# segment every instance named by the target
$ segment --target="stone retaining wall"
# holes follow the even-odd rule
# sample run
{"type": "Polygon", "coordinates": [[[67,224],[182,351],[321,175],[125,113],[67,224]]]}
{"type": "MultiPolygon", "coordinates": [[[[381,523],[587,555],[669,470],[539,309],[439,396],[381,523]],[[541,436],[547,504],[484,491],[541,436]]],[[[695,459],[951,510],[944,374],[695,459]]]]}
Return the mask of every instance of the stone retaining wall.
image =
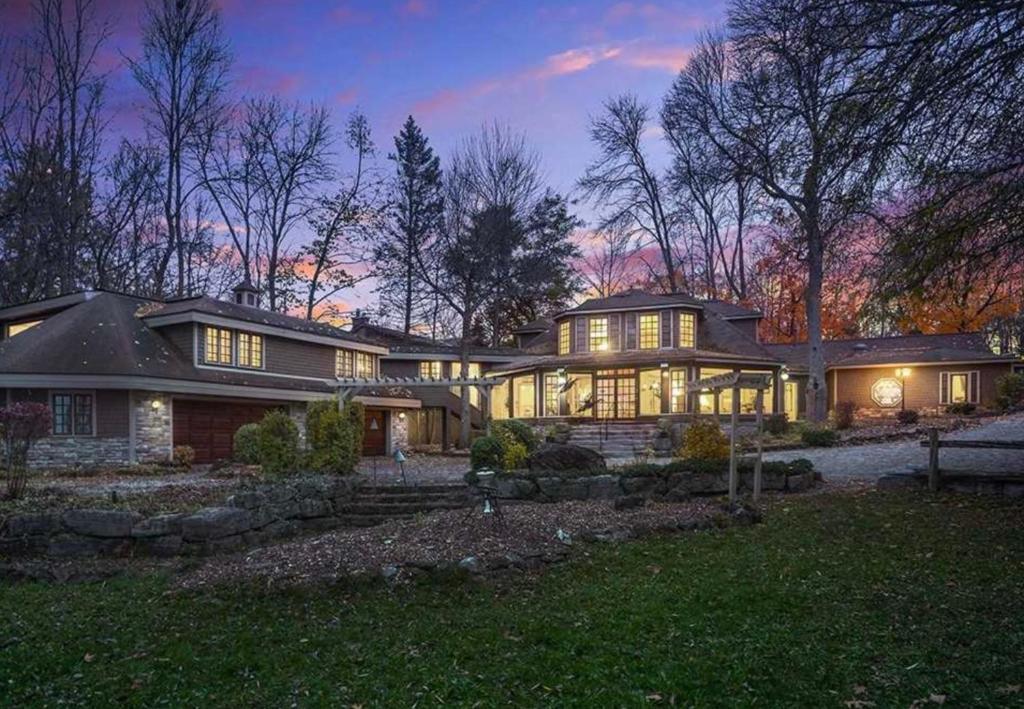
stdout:
{"type": "MultiPolygon", "coordinates": [[[[968,474],[949,474],[943,473],[940,480],[940,489],[944,491],[964,493],[1001,495],[1016,498],[1024,497],[1024,475],[1011,476],[1005,475],[968,474]]],[[[885,475],[879,478],[876,485],[878,489],[927,489],[928,479],[927,473],[901,473],[885,475]]]]}
{"type": "MultiPolygon", "coordinates": [[[[502,475],[495,480],[499,498],[551,502],[567,500],[610,499],[632,495],[676,501],[695,495],[720,495],[728,492],[728,473],[706,473],[680,472],[666,475],[618,475],[613,473],[594,475],[560,477],[554,473],[548,476],[502,475]]],[[[803,472],[792,474],[766,472],[762,479],[762,490],[795,492],[809,489],[815,482],[814,472],[803,472]]],[[[739,490],[744,491],[752,490],[753,472],[740,472],[739,477],[739,490]]]]}
{"type": "Polygon", "coordinates": [[[267,485],[229,496],[224,506],[204,508],[190,513],[176,513],[147,517],[125,510],[83,509],[15,515],[0,522],[0,555],[42,555],[54,557],[109,556],[174,556],[236,550],[306,531],[321,531],[341,526],[341,518],[334,513],[337,507],[352,500],[355,483],[348,478],[310,478],[285,484],[267,485]]]}

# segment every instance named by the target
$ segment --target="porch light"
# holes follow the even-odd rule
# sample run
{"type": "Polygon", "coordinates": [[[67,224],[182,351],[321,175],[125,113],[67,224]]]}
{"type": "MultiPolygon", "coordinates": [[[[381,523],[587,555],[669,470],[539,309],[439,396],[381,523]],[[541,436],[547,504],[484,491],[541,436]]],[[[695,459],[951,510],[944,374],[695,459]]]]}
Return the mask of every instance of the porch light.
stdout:
{"type": "Polygon", "coordinates": [[[661,364],[660,362],[660,368],[664,369],[668,369],[669,365],[670,364],[666,362],[662,362],[661,364]]]}
{"type": "Polygon", "coordinates": [[[912,369],[908,367],[904,367],[895,369],[895,376],[900,379],[904,379],[909,377],[912,373],[912,369]]]}
{"type": "Polygon", "coordinates": [[[788,368],[783,367],[780,374],[780,379],[783,381],[787,381],[790,377],[788,368]]]}
{"type": "Polygon", "coordinates": [[[404,421],[406,418],[406,413],[404,412],[400,412],[398,415],[399,420],[404,421]]]}
{"type": "Polygon", "coordinates": [[[162,407],[162,402],[158,399],[154,399],[151,403],[151,408],[154,410],[158,410],[162,407]]]}

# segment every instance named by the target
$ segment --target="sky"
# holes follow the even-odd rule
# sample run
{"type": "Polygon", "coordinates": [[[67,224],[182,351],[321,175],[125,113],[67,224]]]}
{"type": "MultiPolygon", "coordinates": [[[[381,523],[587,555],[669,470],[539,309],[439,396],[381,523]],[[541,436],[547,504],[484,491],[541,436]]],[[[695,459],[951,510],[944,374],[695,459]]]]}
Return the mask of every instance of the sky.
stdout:
{"type": "MultiPolygon", "coordinates": [[[[725,2],[690,0],[647,2],[523,0],[323,0],[303,2],[280,0],[219,0],[224,30],[233,54],[233,90],[239,95],[277,94],[286,99],[327,104],[339,128],[352,110],[361,109],[369,118],[381,159],[407,115],[413,114],[443,159],[462,139],[492,120],[522,132],[540,155],[545,178],[554,189],[569,194],[594,152],[588,141],[587,124],[606,98],[631,91],[656,108],[676,73],[682,67],[699,33],[723,19],[725,2]]],[[[111,75],[108,104],[112,132],[131,135],[141,131],[140,94],[127,72],[123,57],[139,55],[143,0],[98,0],[100,13],[113,19],[112,35],[99,63],[111,75]]],[[[15,34],[31,20],[31,0],[0,0],[0,27],[15,34]]],[[[355,304],[370,305],[375,299],[366,284],[348,299],[355,304]]],[[[652,154],[665,156],[656,129],[650,135],[652,154]]],[[[592,207],[580,204],[581,217],[593,218],[592,207]]]]}

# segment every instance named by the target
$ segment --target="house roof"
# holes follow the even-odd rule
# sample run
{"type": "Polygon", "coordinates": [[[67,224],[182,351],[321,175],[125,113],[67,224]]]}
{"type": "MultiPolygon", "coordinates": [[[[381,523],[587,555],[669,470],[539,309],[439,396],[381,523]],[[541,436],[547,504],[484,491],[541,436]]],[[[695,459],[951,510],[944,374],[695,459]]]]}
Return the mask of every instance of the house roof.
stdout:
{"type": "Polygon", "coordinates": [[[189,355],[179,350],[139,316],[153,301],[101,291],[93,297],[47,318],[42,323],[14,337],[0,341],[0,374],[37,375],[76,375],[138,377],[195,381],[208,383],[331,393],[333,387],[325,381],[280,377],[234,369],[197,368],[189,355]]]}
{"type": "Polygon", "coordinates": [[[219,300],[205,296],[200,296],[165,302],[143,316],[148,319],[190,313],[201,313],[254,324],[278,328],[351,342],[372,343],[366,339],[337,327],[327,324],[227,301],[219,300]]]}
{"type": "MultiPolygon", "coordinates": [[[[461,354],[461,346],[457,343],[435,340],[427,337],[405,333],[399,330],[369,323],[364,323],[353,327],[353,334],[364,341],[386,347],[394,354],[457,355],[461,354]]],[[[471,356],[506,357],[522,356],[524,352],[516,348],[504,347],[491,347],[471,344],[469,351],[471,356]]]]}
{"type": "MultiPolygon", "coordinates": [[[[939,364],[945,362],[996,362],[1013,360],[1013,356],[1004,356],[993,354],[983,333],[927,334],[919,334],[889,337],[830,340],[823,343],[826,366],[832,368],[904,364],[939,364]]],[[[803,369],[807,368],[808,346],[806,342],[789,344],[769,344],[764,347],[784,361],[792,368],[803,369]]]]}
{"type": "Polygon", "coordinates": [[[563,312],[560,315],[644,308],[662,308],[676,306],[687,306],[697,308],[702,308],[702,302],[689,295],[683,294],[653,294],[638,290],[631,290],[608,297],[588,299],[576,307],[563,312]]]}
{"type": "Polygon", "coordinates": [[[545,318],[540,318],[529,322],[513,330],[513,333],[518,334],[528,334],[532,333],[545,332],[551,328],[553,324],[552,320],[545,318]]]}
{"type": "Polygon", "coordinates": [[[703,302],[706,309],[717,314],[727,320],[762,318],[763,314],[759,311],[755,310],[733,303],[712,299],[703,302]]]}

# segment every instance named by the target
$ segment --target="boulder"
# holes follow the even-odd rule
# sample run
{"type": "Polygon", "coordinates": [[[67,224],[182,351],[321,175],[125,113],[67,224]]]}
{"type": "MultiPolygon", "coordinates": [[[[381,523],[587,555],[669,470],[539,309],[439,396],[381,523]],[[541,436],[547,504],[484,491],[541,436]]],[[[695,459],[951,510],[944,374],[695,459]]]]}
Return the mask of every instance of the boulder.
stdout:
{"type": "Polygon", "coordinates": [[[33,513],[12,516],[7,521],[3,536],[10,537],[19,537],[39,535],[48,535],[61,530],[61,514],[47,513],[33,513]]]}
{"type": "Polygon", "coordinates": [[[104,538],[89,536],[71,535],[56,535],[50,539],[47,552],[49,556],[58,557],[76,557],[106,555],[118,555],[126,553],[130,545],[129,540],[114,538],[104,538]]]}
{"type": "Polygon", "coordinates": [[[587,499],[587,484],[585,480],[578,478],[563,479],[556,477],[538,477],[536,481],[542,497],[549,500],[576,500],[587,499]]]}
{"type": "Polygon", "coordinates": [[[813,486],[814,480],[814,474],[809,472],[786,476],[786,488],[790,491],[800,491],[809,489],[813,486]]]}
{"type": "Polygon", "coordinates": [[[645,497],[641,495],[628,495],[616,499],[613,504],[613,508],[616,510],[625,510],[643,507],[647,501],[645,497]]]}
{"type": "Polygon", "coordinates": [[[497,497],[504,499],[531,499],[537,495],[538,488],[535,482],[527,478],[517,477],[512,477],[508,478],[498,478],[495,482],[496,493],[497,497]]]}
{"type": "Polygon", "coordinates": [[[528,457],[527,464],[531,471],[572,471],[605,470],[607,466],[604,457],[596,451],[577,445],[548,442],[541,445],[528,457]]]}
{"type": "Polygon", "coordinates": [[[70,531],[86,536],[108,538],[128,537],[134,523],[142,519],[140,515],[128,511],[114,510],[75,509],[66,511],[63,516],[63,523],[70,531]]]}
{"type": "Polygon", "coordinates": [[[659,494],[663,489],[664,482],[659,476],[643,476],[637,475],[635,476],[622,476],[620,483],[622,490],[628,495],[646,495],[659,494]]]}
{"type": "Polygon", "coordinates": [[[226,501],[226,506],[246,509],[254,509],[264,505],[267,501],[266,495],[258,492],[251,491],[247,492],[242,492],[234,494],[228,497],[226,501]]]}
{"type": "Polygon", "coordinates": [[[181,521],[185,515],[181,514],[164,514],[145,519],[138,522],[133,525],[131,531],[131,536],[135,538],[149,538],[170,535],[180,535],[182,527],[181,521]]]}
{"type": "Polygon", "coordinates": [[[202,541],[212,539],[217,539],[239,534],[250,529],[251,525],[251,515],[247,510],[228,507],[211,507],[202,509],[181,519],[182,535],[186,541],[202,541]]]}
{"type": "Polygon", "coordinates": [[[458,564],[459,568],[472,574],[478,574],[483,570],[483,566],[478,558],[474,556],[463,558],[458,564]]]}
{"type": "Polygon", "coordinates": [[[596,475],[586,479],[588,499],[610,499],[618,497],[621,493],[619,485],[619,480],[618,476],[610,475],[596,475]]]}

